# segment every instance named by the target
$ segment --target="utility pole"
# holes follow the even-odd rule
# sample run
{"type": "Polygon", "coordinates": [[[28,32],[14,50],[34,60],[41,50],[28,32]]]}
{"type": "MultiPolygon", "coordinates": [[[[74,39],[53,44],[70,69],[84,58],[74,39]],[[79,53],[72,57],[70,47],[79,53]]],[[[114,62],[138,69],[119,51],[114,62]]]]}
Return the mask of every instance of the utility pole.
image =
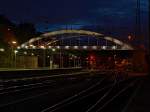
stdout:
{"type": "Polygon", "coordinates": [[[141,36],[141,9],[140,2],[141,4],[140,0],[137,0],[136,3],[136,15],[135,28],[135,34],[136,40],[137,38],[139,43],[137,44],[141,44],[143,42],[140,42],[144,40],[143,39],[141,36]]]}

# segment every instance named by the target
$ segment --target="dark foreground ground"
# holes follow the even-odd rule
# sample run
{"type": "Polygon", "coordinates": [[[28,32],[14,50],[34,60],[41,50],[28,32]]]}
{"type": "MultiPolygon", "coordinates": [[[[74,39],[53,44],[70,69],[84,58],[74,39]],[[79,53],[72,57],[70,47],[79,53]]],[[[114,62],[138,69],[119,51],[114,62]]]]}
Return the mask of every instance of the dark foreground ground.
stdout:
{"type": "Polygon", "coordinates": [[[144,76],[146,77],[142,77],[142,82],[138,89],[136,90],[131,99],[126,107],[127,108],[123,111],[126,112],[150,112],[150,76],[144,76]]]}
{"type": "Polygon", "coordinates": [[[150,112],[150,79],[148,76],[128,78],[117,77],[113,78],[109,75],[98,73],[94,74],[88,73],[79,73],[79,74],[53,78],[49,77],[28,78],[20,81],[18,80],[9,80],[4,83],[2,83],[3,87],[1,87],[0,92],[0,112],[150,112]]]}

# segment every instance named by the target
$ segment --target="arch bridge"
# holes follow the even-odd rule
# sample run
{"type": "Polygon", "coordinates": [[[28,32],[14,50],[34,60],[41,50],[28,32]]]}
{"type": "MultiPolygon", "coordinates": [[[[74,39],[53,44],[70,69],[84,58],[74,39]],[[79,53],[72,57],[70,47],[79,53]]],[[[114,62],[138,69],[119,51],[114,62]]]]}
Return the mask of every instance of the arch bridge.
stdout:
{"type": "MultiPolygon", "coordinates": [[[[58,31],[48,32],[41,35],[37,37],[33,38],[19,46],[17,55],[24,56],[37,56],[34,58],[38,58],[38,64],[42,67],[46,67],[51,66],[49,67],[53,68],[55,64],[58,67],[63,68],[61,67],[66,67],[95,66],[100,66],[104,64],[114,65],[116,54],[113,53],[116,51],[132,51],[135,49],[131,45],[111,36],[107,36],[101,33],[91,31],[83,30],[60,30],[58,31]],[[100,51],[106,51],[107,56],[103,56],[103,53],[99,52],[100,51]],[[112,60],[110,62],[109,58],[110,59],[112,60]],[[112,64],[109,63],[112,62],[112,64]],[[81,51],[83,52],[78,52],[81,51]]],[[[25,58],[20,58],[25,60],[23,61],[26,62],[25,58]]]]}
{"type": "Polygon", "coordinates": [[[57,31],[49,32],[43,34],[38,37],[33,38],[28,41],[24,43],[19,47],[17,48],[26,49],[60,49],[67,50],[71,49],[78,50],[134,50],[134,49],[131,45],[120,40],[119,39],[96,32],[89,31],[85,30],[61,30],[57,31]]]}

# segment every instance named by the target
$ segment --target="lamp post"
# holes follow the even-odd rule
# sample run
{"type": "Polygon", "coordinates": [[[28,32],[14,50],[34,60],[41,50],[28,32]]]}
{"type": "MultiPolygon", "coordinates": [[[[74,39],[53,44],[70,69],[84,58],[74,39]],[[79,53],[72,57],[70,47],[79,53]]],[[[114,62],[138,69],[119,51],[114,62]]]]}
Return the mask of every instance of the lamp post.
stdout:
{"type": "MultiPolygon", "coordinates": [[[[16,41],[12,41],[10,42],[11,48],[11,58],[10,56],[11,60],[11,67],[14,67],[15,63],[14,62],[14,51],[15,53],[14,49],[17,45],[17,42],[16,41]]],[[[17,53],[16,51],[15,55],[17,53]]],[[[16,56],[15,57],[16,59],[16,56]]]]}
{"type": "Polygon", "coordinates": [[[44,45],[41,45],[40,47],[43,51],[43,68],[46,67],[46,59],[45,61],[46,55],[46,49],[44,45]]]}
{"type": "Polygon", "coordinates": [[[53,47],[51,54],[52,52],[51,57],[51,65],[53,69],[54,67],[55,62],[54,64],[54,62],[56,49],[54,48],[53,47]]]}
{"type": "Polygon", "coordinates": [[[14,51],[15,55],[15,69],[16,67],[16,58],[18,51],[16,50],[14,51]]]}

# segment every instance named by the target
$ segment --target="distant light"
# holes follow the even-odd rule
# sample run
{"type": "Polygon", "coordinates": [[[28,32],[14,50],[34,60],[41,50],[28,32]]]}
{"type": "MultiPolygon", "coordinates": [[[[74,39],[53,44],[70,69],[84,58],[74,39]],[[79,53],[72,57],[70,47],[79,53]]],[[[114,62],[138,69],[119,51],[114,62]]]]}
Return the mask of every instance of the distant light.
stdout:
{"type": "Polygon", "coordinates": [[[72,54],[72,58],[77,58],[77,56],[73,55],[72,54]]]}
{"type": "Polygon", "coordinates": [[[89,59],[91,60],[95,60],[95,56],[94,55],[90,55],[89,59]]]}
{"type": "Polygon", "coordinates": [[[0,47],[0,51],[3,52],[6,50],[2,48],[1,49],[0,47]]]}
{"type": "Polygon", "coordinates": [[[97,49],[97,46],[92,46],[92,49],[97,49]]]}
{"type": "Polygon", "coordinates": [[[25,48],[25,44],[23,44],[22,43],[21,48],[25,48]]]}
{"type": "Polygon", "coordinates": [[[51,47],[53,46],[48,46],[49,49],[53,48],[51,47]]]}
{"type": "Polygon", "coordinates": [[[35,49],[36,49],[36,46],[33,45],[32,48],[35,49]]]}
{"type": "Polygon", "coordinates": [[[29,46],[25,46],[25,47],[27,50],[29,46]]]}
{"type": "Polygon", "coordinates": [[[112,49],[117,49],[117,46],[112,46],[112,49]]]}
{"type": "Polygon", "coordinates": [[[57,49],[60,49],[60,46],[56,46],[57,49]]]}
{"type": "Polygon", "coordinates": [[[32,56],[34,56],[34,53],[31,53],[32,56]]]}
{"type": "Polygon", "coordinates": [[[18,45],[17,49],[21,49],[20,45],[19,47],[18,45]]]}
{"type": "Polygon", "coordinates": [[[13,52],[16,54],[19,52],[16,50],[13,52]]]}
{"type": "Polygon", "coordinates": [[[25,50],[24,54],[27,55],[27,52],[25,50]]]}
{"type": "Polygon", "coordinates": [[[74,46],[74,49],[78,49],[79,47],[78,46],[74,46]]]}
{"type": "Polygon", "coordinates": [[[106,46],[102,46],[102,50],[103,48],[104,50],[108,47],[106,46]]]}
{"type": "Polygon", "coordinates": [[[32,48],[35,49],[37,47],[35,46],[31,44],[32,45],[28,45],[32,48]]]}
{"type": "Polygon", "coordinates": [[[41,49],[45,49],[45,46],[41,45],[40,47],[41,49]]]}
{"type": "Polygon", "coordinates": [[[69,46],[65,46],[65,49],[69,49],[69,46]]]}
{"type": "Polygon", "coordinates": [[[32,43],[31,45],[28,46],[33,47],[32,43]]]}
{"type": "Polygon", "coordinates": [[[83,46],[83,49],[87,49],[87,46],[83,46]]]}
{"type": "Polygon", "coordinates": [[[128,38],[129,42],[130,41],[133,39],[131,35],[129,35],[128,38]]]}
{"type": "Polygon", "coordinates": [[[55,52],[57,50],[53,48],[52,51],[55,52]]]}
{"type": "Polygon", "coordinates": [[[48,59],[50,56],[47,56],[48,59]]]}
{"type": "Polygon", "coordinates": [[[77,57],[78,56],[74,56],[75,60],[77,57]]]}
{"type": "Polygon", "coordinates": [[[16,44],[17,42],[16,41],[12,41],[12,44],[16,44]]]}

